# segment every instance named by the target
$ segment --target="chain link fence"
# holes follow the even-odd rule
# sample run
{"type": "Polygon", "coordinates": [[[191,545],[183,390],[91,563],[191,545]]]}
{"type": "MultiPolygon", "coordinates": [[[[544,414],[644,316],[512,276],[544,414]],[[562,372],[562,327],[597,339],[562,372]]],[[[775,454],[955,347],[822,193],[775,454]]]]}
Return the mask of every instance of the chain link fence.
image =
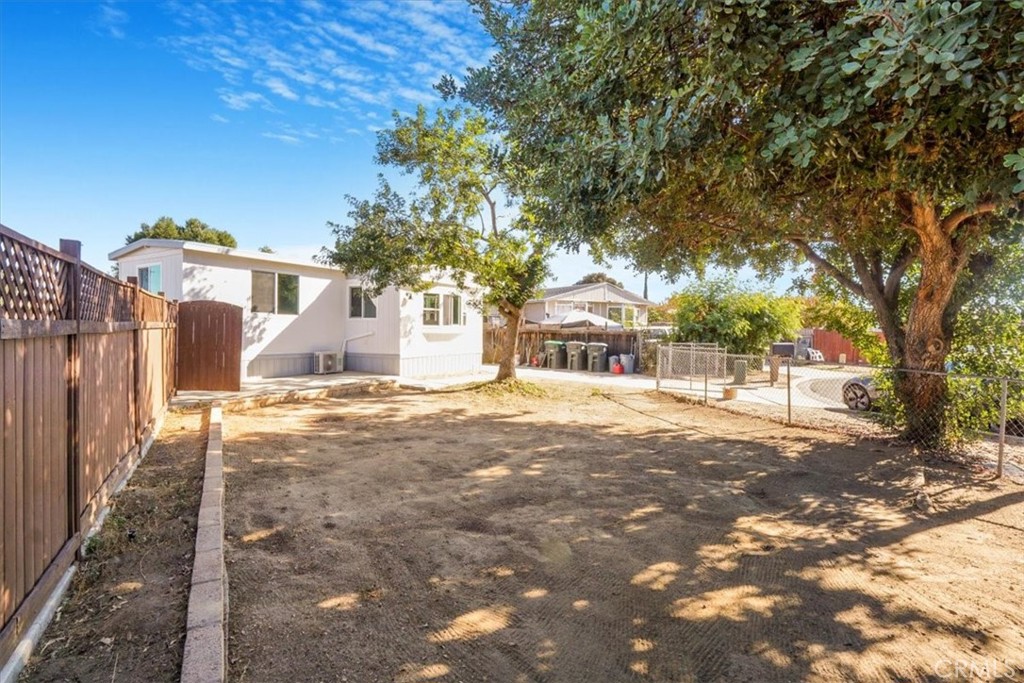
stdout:
{"type": "Polygon", "coordinates": [[[730,354],[715,344],[661,344],[656,351],[657,388],[730,410],[790,424],[837,431],[865,437],[905,439],[936,449],[992,463],[1000,476],[1007,466],[1020,476],[1024,476],[1024,380],[1007,377],[992,377],[796,361],[787,358],[730,354]]]}

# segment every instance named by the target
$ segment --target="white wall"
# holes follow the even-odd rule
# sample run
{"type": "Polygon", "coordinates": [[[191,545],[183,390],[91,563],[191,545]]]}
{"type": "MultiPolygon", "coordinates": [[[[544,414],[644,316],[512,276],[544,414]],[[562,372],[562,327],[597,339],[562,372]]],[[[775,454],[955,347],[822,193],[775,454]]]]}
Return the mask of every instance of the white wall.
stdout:
{"type": "Polygon", "coordinates": [[[374,299],[377,310],[377,318],[351,318],[349,308],[351,299],[349,291],[352,287],[362,287],[360,280],[350,278],[346,283],[347,287],[342,315],[345,317],[345,339],[352,339],[346,343],[346,352],[369,354],[398,355],[400,351],[399,329],[400,297],[398,290],[392,287],[387,289],[374,299]],[[367,337],[361,336],[370,332],[374,333],[367,337]]]}
{"type": "Polygon", "coordinates": [[[118,260],[118,276],[121,280],[125,280],[129,277],[137,277],[139,268],[156,264],[161,265],[162,281],[162,290],[168,300],[182,299],[182,251],[178,249],[145,247],[124,258],[118,260]]]}
{"type": "Polygon", "coordinates": [[[303,356],[318,351],[340,351],[346,333],[347,285],[344,275],[318,268],[267,262],[200,252],[187,251],[183,271],[184,288],[183,300],[215,300],[240,306],[243,310],[243,335],[242,368],[244,377],[252,361],[270,356],[303,356]],[[299,275],[299,315],[252,312],[252,274],[253,270],[299,275]]]}
{"type": "Polygon", "coordinates": [[[435,284],[427,293],[461,294],[466,325],[434,326],[423,324],[423,292],[402,292],[400,299],[400,351],[404,373],[416,375],[457,374],[477,371],[482,365],[483,316],[480,310],[470,304],[471,295],[452,284],[435,284]]]}

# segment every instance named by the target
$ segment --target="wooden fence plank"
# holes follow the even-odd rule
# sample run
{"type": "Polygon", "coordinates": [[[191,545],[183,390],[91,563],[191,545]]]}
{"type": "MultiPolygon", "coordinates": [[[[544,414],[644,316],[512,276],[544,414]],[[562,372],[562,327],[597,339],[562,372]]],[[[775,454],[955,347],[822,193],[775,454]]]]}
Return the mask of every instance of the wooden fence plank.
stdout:
{"type": "Polygon", "coordinates": [[[6,492],[7,476],[6,463],[10,454],[7,444],[8,423],[7,419],[8,411],[14,407],[8,402],[6,390],[2,380],[6,377],[6,344],[0,340],[0,426],[4,430],[0,436],[0,497],[0,544],[0,624],[5,623],[11,612],[11,598],[7,580],[7,551],[10,545],[7,536],[8,526],[14,524],[9,515],[8,497],[6,492]]]}
{"type": "Polygon", "coordinates": [[[25,533],[25,512],[27,508],[25,492],[25,454],[23,416],[25,408],[24,374],[25,354],[25,341],[15,341],[17,355],[15,377],[16,381],[15,392],[15,401],[18,408],[14,426],[15,436],[15,462],[16,538],[15,543],[18,550],[14,569],[16,573],[14,594],[16,602],[20,602],[26,591],[24,567],[24,559],[26,544],[25,533]]]}
{"type": "Polygon", "coordinates": [[[91,521],[139,456],[141,438],[152,431],[153,422],[165,408],[174,383],[177,305],[124,284],[81,262],[78,242],[62,240],[60,253],[0,226],[0,426],[0,596],[0,651],[10,646],[36,615],[76,550],[80,520],[87,505],[92,512],[91,521]]]}

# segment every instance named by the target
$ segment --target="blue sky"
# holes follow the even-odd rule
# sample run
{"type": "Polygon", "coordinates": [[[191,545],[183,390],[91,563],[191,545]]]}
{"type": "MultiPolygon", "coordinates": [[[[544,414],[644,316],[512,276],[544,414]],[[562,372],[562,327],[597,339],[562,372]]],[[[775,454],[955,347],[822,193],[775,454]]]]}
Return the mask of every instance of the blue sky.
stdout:
{"type": "MultiPolygon", "coordinates": [[[[106,253],[122,245],[125,235],[165,214],[181,223],[193,216],[236,235],[240,248],[274,247],[280,254],[305,258],[331,240],[326,221],[346,219],[345,194],[369,197],[380,169],[372,164],[376,131],[389,124],[392,110],[407,113],[439,102],[431,86],[445,73],[459,74],[486,61],[493,47],[467,5],[458,0],[328,2],[204,3],[190,1],[114,3],[0,2],[0,222],[52,246],[63,236],[82,240],[85,260],[106,268],[106,253]]],[[[620,263],[596,267],[586,254],[558,254],[553,264],[557,284],[570,284],[585,273],[604,269],[640,293],[643,280],[620,263]]],[[[678,287],[651,277],[650,297],[658,301],[678,287]]]]}

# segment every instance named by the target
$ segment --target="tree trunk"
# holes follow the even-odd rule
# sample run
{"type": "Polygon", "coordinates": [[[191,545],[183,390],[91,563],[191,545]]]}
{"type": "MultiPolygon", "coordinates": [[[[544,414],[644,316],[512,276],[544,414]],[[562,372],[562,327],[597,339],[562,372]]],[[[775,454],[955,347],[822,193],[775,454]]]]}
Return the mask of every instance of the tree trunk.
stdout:
{"type": "Polygon", "coordinates": [[[518,342],[519,332],[522,320],[522,308],[516,307],[506,302],[502,303],[498,308],[506,323],[500,349],[498,373],[494,381],[499,381],[516,378],[516,364],[518,356],[518,342]]]}
{"type": "Polygon", "coordinates": [[[910,308],[905,328],[902,358],[892,358],[898,370],[894,379],[894,389],[906,412],[906,437],[914,442],[929,446],[939,445],[944,432],[944,417],[947,395],[946,379],[943,373],[953,337],[955,314],[951,314],[954,292],[962,263],[952,238],[943,227],[932,204],[914,201],[913,210],[913,228],[920,240],[919,256],[921,267],[920,282],[910,308]]]}

